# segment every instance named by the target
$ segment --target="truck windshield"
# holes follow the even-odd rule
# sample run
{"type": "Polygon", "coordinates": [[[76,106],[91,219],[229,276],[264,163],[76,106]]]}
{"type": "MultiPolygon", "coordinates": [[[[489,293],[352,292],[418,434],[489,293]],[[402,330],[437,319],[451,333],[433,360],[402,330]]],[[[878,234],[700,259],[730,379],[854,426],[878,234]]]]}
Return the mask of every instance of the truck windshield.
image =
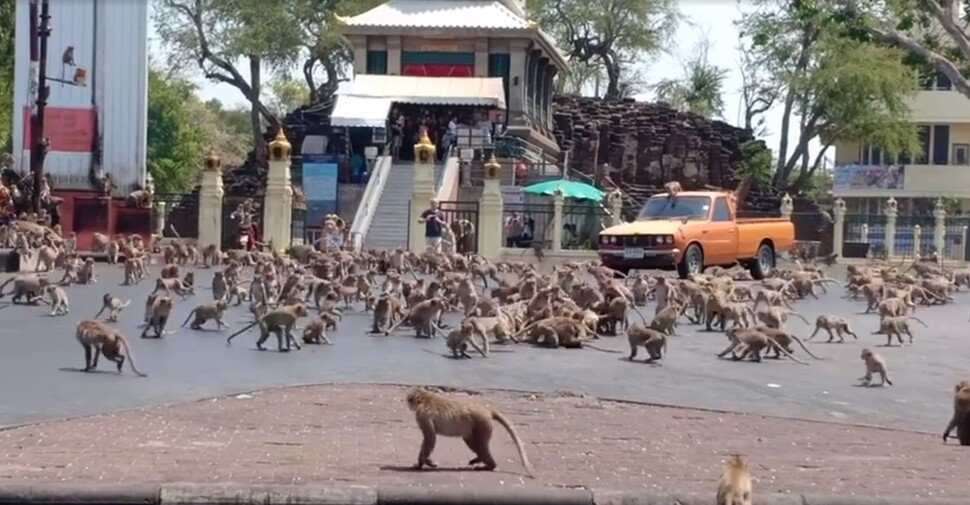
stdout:
{"type": "Polygon", "coordinates": [[[699,196],[656,196],[649,198],[640,212],[638,218],[646,220],[655,219],[706,219],[709,213],[711,201],[709,197],[699,196]]]}

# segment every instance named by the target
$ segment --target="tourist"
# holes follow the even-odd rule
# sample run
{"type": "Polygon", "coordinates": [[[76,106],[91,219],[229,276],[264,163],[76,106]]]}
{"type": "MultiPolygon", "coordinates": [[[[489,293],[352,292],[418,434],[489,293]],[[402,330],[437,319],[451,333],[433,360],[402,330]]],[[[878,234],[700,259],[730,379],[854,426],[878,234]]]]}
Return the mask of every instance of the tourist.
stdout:
{"type": "Polygon", "coordinates": [[[430,207],[422,213],[420,218],[419,223],[425,224],[425,235],[427,247],[437,252],[439,250],[442,238],[442,228],[446,222],[443,214],[439,208],[439,203],[437,199],[430,200],[430,207]]]}
{"type": "Polygon", "coordinates": [[[404,134],[405,118],[397,109],[392,110],[391,131],[391,149],[392,159],[396,161],[400,159],[400,151],[402,144],[404,134]]]}
{"type": "Polygon", "coordinates": [[[324,251],[330,251],[339,250],[343,244],[343,235],[332,215],[328,215],[323,224],[323,233],[324,251]]]}
{"type": "Polygon", "coordinates": [[[522,219],[517,212],[513,212],[505,219],[504,228],[506,238],[505,242],[507,248],[513,248],[518,247],[518,243],[521,237],[522,232],[524,228],[522,219]]]}

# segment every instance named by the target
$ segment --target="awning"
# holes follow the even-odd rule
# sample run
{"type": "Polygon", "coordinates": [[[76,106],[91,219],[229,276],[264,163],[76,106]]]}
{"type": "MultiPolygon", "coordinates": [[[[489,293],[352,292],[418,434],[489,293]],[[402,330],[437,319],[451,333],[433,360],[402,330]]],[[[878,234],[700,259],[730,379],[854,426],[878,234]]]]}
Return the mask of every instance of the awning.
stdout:
{"type": "Polygon", "coordinates": [[[379,75],[357,75],[349,87],[347,94],[358,97],[386,98],[392,101],[416,104],[482,106],[506,109],[504,88],[502,78],[491,78],[469,77],[461,78],[379,75]]]}
{"type": "Polygon", "coordinates": [[[331,116],[331,125],[338,127],[359,127],[382,128],[386,126],[392,100],[386,97],[360,96],[353,94],[337,95],[336,103],[331,116]]]}

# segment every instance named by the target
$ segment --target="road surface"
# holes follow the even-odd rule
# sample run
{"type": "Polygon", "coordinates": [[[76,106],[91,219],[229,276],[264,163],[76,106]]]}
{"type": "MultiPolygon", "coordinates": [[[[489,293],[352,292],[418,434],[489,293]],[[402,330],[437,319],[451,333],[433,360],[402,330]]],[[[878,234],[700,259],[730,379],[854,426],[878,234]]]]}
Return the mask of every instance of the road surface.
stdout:
{"type": "MultiPolygon", "coordinates": [[[[519,346],[499,347],[490,359],[454,360],[445,357],[443,340],[417,340],[407,328],[390,337],[368,335],[369,316],[348,311],[338,331],[330,336],[335,346],[309,346],[290,354],[255,350],[255,331],[239,336],[228,346],[225,339],[229,332],[181,330],[160,340],[137,339],[145,297],[154,285],[150,280],[131,287],[120,286],[120,267],[99,265],[100,283],[67,288],[73,304],[69,316],[51,318],[44,307],[14,306],[0,309],[0,338],[5,346],[0,361],[0,426],[182,401],[278,386],[326,383],[420,383],[479,388],[580,392],[602,397],[789,417],[886,426],[937,433],[945,426],[955,381],[969,378],[970,343],[967,339],[967,294],[957,293],[952,305],[918,309],[917,315],[931,326],[928,330],[914,323],[916,342],[913,346],[878,349],[887,359],[895,386],[880,388],[857,388],[857,378],[863,374],[859,353],[863,347],[885,344],[885,337],[871,334],[877,327],[876,315],[861,316],[862,303],[845,301],[834,288],[820,300],[802,301],[795,307],[812,322],[820,314],[849,315],[861,340],[840,344],[809,343],[814,353],[824,358],[808,366],[770,360],[760,364],[718,360],[715,356],[728,342],[722,333],[695,332],[696,327],[681,326],[682,336],[673,338],[663,367],[624,361],[627,349],[624,337],[601,339],[599,345],[620,350],[622,355],[588,350],[550,350],[519,346]],[[124,374],[78,372],[84,355],[73,334],[78,319],[96,314],[103,294],[109,291],[133,303],[123,312],[119,325],[131,338],[137,365],[150,377],[137,379],[127,368],[124,374]]],[[[196,297],[178,303],[169,329],[179,326],[192,308],[212,295],[203,288],[196,297]]],[[[226,319],[236,329],[249,319],[244,307],[237,307],[226,319]]],[[[788,327],[807,338],[812,328],[793,318],[788,327]]],[[[197,286],[209,286],[212,270],[198,269],[197,286]]],[[[102,361],[102,370],[114,369],[102,361]]]]}

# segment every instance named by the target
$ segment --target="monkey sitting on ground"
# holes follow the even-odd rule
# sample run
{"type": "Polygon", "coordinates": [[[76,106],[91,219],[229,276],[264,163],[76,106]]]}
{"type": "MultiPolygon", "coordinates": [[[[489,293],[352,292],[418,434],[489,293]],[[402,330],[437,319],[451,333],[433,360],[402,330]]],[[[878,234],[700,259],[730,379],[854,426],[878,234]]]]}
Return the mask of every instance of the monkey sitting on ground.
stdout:
{"type": "Polygon", "coordinates": [[[110,311],[107,318],[107,322],[117,322],[118,318],[122,309],[126,307],[131,303],[130,299],[123,303],[119,298],[115,297],[110,293],[106,293],[103,297],[103,303],[101,308],[94,318],[97,319],[106,310],[110,311]]]}
{"type": "Polygon", "coordinates": [[[716,505],[751,505],[753,500],[752,495],[752,478],[746,461],[741,455],[733,455],[727,463],[719,483],[716,498],[716,505]]]}
{"type": "Polygon", "coordinates": [[[305,344],[320,344],[333,345],[326,335],[326,328],[330,320],[320,316],[318,316],[311,321],[303,330],[302,339],[305,344]]]}
{"type": "Polygon", "coordinates": [[[475,458],[469,461],[469,465],[483,464],[482,469],[490,471],[498,467],[491,453],[490,443],[494,427],[491,420],[497,421],[509,434],[530,477],[534,477],[534,471],[527,457],[523,443],[509,420],[499,412],[483,406],[456,401],[424,389],[414,388],[407,393],[406,399],[408,407],[415,415],[416,421],[423,436],[421,447],[414,469],[420,470],[425,467],[438,468],[430,458],[435,446],[437,435],[461,437],[475,454],[475,458]]]}
{"type": "Polygon", "coordinates": [[[83,348],[85,353],[85,373],[96,369],[99,357],[102,353],[108,359],[116,363],[117,369],[120,374],[126,357],[133,372],[142,377],[148,376],[140,372],[135,365],[133,355],[130,350],[127,340],[121,332],[108,326],[96,319],[85,319],[78,323],[76,330],[76,338],[83,348]]]}
{"type": "Polygon", "coordinates": [[[970,381],[961,381],[955,385],[954,405],[953,407],[954,413],[943,434],[943,441],[946,443],[952,431],[956,429],[959,443],[963,446],[970,446],[970,381]]]}
{"type": "Polygon", "coordinates": [[[478,331],[478,327],[474,322],[465,320],[461,323],[458,328],[451,329],[446,336],[446,345],[452,352],[453,358],[471,358],[467,351],[469,345],[487,359],[489,352],[489,339],[485,332],[478,331]],[[479,346],[475,341],[476,334],[482,338],[483,346],[479,346]]]}
{"type": "Polygon", "coordinates": [[[190,319],[194,318],[190,327],[195,330],[203,330],[202,326],[211,319],[217,322],[217,330],[221,330],[223,326],[230,327],[222,319],[224,314],[227,309],[227,303],[220,299],[213,302],[200,304],[191,311],[182,325],[183,328],[188,324],[190,319]]]}
{"type": "Polygon", "coordinates": [[[627,330],[627,334],[630,347],[629,361],[633,361],[637,355],[639,346],[643,346],[646,350],[649,357],[643,362],[648,363],[652,363],[663,358],[667,351],[667,334],[662,331],[653,328],[647,327],[639,323],[636,323],[627,330]]]}
{"type": "Polygon", "coordinates": [[[400,320],[388,330],[384,332],[385,336],[390,334],[406,321],[410,321],[416,331],[418,338],[433,338],[435,330],[441,331],[437,324],[444,309],[444,301],[440,298],[436,297],[419,302],[413,306],[406,317],[400,320]]]}
{"type": "Polygon", "coordinates": [[[163,334],[172,310],[174,303],[173,298],[166,296],[154,295],[150,295],[148,308],[145,317],[145,323],[141,338],[148,338],[147,333],[150,328],[154,330],[154,338],[161,338],[163,334]]]}
{"type": "Polygon", "coordinates": [[[891,386],[894,384],[888,377],[886,365],[882,356],[868,348],[864,348],[861,352],[860,356],[865,365],[865,375],[859,379],[865,387],[871,386],[872,379],[874,374],[878,373],[881,378],[880,386],[887,384],[891,386]]]}
{"type": "Polygon", "coordinates": [[[848,320],[842,317],[837,316],[821,315],[816,320],[816,327],[814,333],[805,340],[812,340],[822,329],[826,330],[829,335],[828,343],[830,343],[835,339],[834,329],[840,340],[839,343],[845,342],[844,335],[846,334],[850,335],[857,340],[859,338],[850,328],[848,320]]]}
{"type": "Polygon", "coordinates": [[[52,285],[47,285],[46,290],[51,306],[51,316],[65,315],[69,313],[70,306],[68,297],[64,289],[59,286],[51,284],[52,285]]]}
{"type": "Polygon", "coordinates": [[[306,308],[302,303],[293,305],[285,305],[266,313],[255,321],[227,338],[227,343],[231,343],[232,339],[258,324],[260,328],[260,337],[256,343],[258,350],[265,350],[263,344],[269,337],[270,333],[274,333],[278,339],[278,352],[289,352],[291,341],[299,350],[300,347],[292,333],[293,328],[299,318],[309,316],[306,308]]]}

